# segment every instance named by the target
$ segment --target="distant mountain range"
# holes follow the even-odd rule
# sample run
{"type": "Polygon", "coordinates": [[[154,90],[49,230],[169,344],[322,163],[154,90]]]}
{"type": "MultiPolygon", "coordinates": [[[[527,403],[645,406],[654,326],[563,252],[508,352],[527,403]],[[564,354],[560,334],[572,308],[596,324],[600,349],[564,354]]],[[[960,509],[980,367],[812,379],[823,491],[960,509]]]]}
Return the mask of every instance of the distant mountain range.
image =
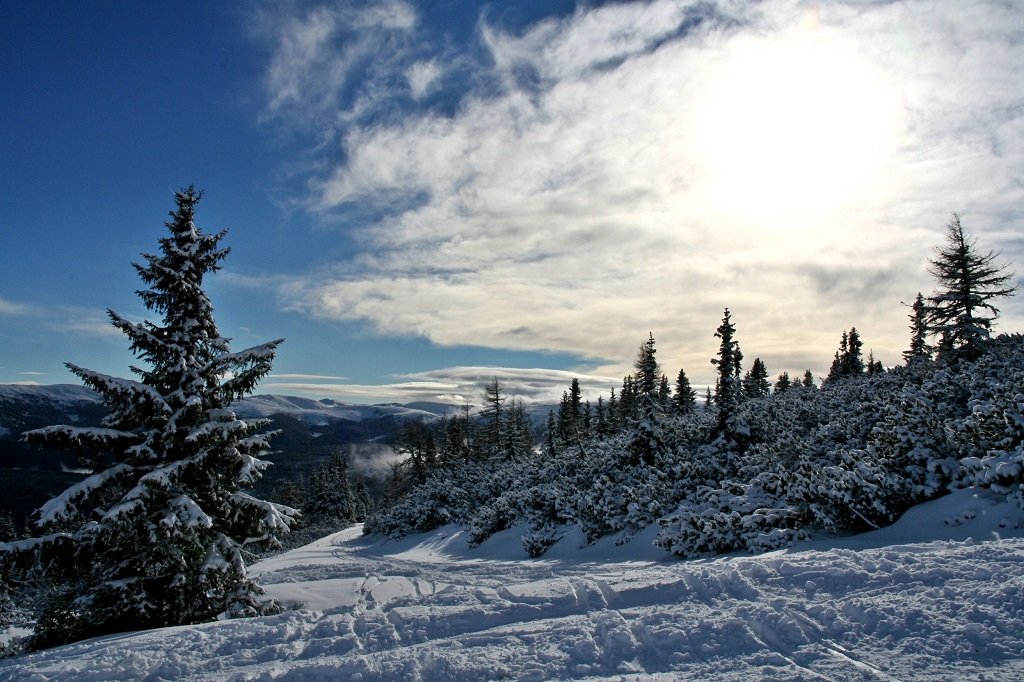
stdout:
{"type": "MultiPolygon", "coordinates": [[[[269,417],[274,421],[269,428],[282,431],[272,442],[275,450],[268,458],[274,463],[256,489],[259,494],[266,494],[282,481],[298,477],[317,462],[340,450],[348,454],[354,470],[371,479],[387,471],[386,461],[394,460],[390,447],[400,426],[412,418],[429,422],[459,411],[459,407],[444,403],[420,402],[405,404],[363,405],[291,396],[256,395],[234,403],[232,407],[241,418],[269,417]]],[[[99,425],[106,412],[99,395],[86,387],[70,384],[44,385],[0,384],[0,478],[3,482],[4,495],[0,495],[0,513],[9,512],[17,522],[51,497],[82,477],[83,473],[75,469],[76,459],[70,453],[38,449],[20,441],[22,432],[54,424],[99,425]]]]}

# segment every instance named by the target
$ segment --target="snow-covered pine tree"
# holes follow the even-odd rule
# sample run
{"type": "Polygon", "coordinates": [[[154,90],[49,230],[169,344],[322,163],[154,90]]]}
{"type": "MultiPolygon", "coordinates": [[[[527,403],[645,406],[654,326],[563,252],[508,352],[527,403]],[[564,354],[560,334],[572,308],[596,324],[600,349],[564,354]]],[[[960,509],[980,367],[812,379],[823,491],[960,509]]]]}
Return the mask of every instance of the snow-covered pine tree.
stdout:
{"type": "Polygon", "coordinates": [[[659,453],[664,447],[665,436],[663,432],[664,408],[666,401],[661,398],[660,388],[662,375],[656,359],[656,351],[653,333],[649,333],[649,338],[640,348],[635,364],[636,372],[635,385],[639,392],[636,399],[638,418],[629,445],[630,463],[652,465],[656,463],[659,453]]]}
{"type": "Polygon", "coordinates": [[[938,249],[934,259],[930,259],[930,272],[937,280],[939,289],[929,298],[928,325],[930,333],[941,336],[940,355],[971,360],[980,356],[982,344],[989,338],[992,324],[999,312],[991,303],[993,299],[1012,295],[1016,287],[1008,286],[1013,274],[1007,271],[1007,265],[997,263],[998,253],[991,251],[981,256],[975,249],[976,240],[968,235],[961,225],[959,215],[954,213],[946,232],[946,244],[938,249]]]}
{"type": "Polygon", "coordinates": [[[48,502],[37,513],[36,525],[50,535],[4,547],[7,552],[34,552],[60,558],[48,566],[52,574],[62,567],[66,590],[42,613],[31,647],[40,648],[110,632],[207,621],[220,615],[243,616],[275,612],[279,608],[245,572],[246,544],[275,540],[289,528],[297,512],[291,508],[255,498],[242,491],[260,478],[272,433],[257,433],[266,420],[242,421],[229,408],[230,402],[251,392],[259,380],[269,372],[280,339],[233,354],[215,324],[212,304],[203,289],[203,276],[216,271],[230,250],[219,245],[226,233],[204,234],[194,224],[194,209],[202,194],[191,186],[175,194],[177,207],[166,224],[170,234],[160,240],[160,254],[143,254],[146,264],[133,266],[148,288],[137,292],[148,309],[162,316],[162,323],[135,323],[109,310],[113,325],[129,337],[132,350],[149,368],[132,368],[142,381],[117,378],[69,364],[68,368],[102,396],[109,411],[102,428],[51,426],[25,434],[29,442],[74,450],[94,473],[48,502]]]}

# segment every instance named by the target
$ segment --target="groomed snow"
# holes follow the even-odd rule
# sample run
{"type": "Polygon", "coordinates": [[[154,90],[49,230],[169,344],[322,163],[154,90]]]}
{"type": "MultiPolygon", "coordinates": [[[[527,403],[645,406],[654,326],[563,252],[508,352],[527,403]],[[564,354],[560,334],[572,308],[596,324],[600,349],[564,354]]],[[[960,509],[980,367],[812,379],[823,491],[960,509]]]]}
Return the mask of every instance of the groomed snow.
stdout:
{"type": "Polygon", "coordinates": [[[464,533],[455,527],[398,541],[362,537],[357,526],[252,567],[270,593],[283,601],[305,605],[277,616],[173,628],[102,638],[0,662],[2,680],[490,680],[601,679],[650,680],[1024,680],[1024,513],[963,491],[913,509],[891,528],[844,539],[819,538],[792,549],[759,556],[733,556],[685,561],[673,560],[642,536],[622,545],[610,539],[579,549],[577,535],[565,535],[541,560],[526,560],[517,529],[501,532],[476,549],[467,547],[464,533]]]}

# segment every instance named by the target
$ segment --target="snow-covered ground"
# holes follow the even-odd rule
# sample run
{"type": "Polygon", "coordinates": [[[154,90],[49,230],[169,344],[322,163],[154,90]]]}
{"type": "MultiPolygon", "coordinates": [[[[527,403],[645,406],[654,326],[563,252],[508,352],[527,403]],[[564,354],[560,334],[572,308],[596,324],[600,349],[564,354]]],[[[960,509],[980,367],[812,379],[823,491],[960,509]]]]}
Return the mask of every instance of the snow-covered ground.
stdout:
{"type": "Polygon", "coordinates": [[[504,531],[472,550],[457,527],[393,542],[361,537],[356,527],[253,566],[270,592],[282,601],[304,604],[279,616],[171,628],[102,638],[0,662],[0,680],[493,680],[599,679],[858,680],[1024,680],[1024,514],[1006,504],[995,504],[964,490],[916,508],[890,528],[840,540],[823,538],[772,554],[682,561],[671,559],[642,536],[620,545],[610,539],[579,549],[579,538],[567,534],[540,560],[525,559],[517,530],[504,531]]]}

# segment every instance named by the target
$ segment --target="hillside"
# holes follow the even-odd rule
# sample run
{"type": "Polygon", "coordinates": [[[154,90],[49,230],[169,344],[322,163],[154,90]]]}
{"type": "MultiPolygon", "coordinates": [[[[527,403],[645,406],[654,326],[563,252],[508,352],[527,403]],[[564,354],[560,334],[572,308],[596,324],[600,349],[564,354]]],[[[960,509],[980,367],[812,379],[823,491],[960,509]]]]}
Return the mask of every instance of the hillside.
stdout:
{"type": "MultiPolygon", "coordinates": [[[[273,442],[275,452],[269,457],[274,463],[259,486],[259,491],[268,492],[281,481],[293,479],[338,449],[346,450],[361,473],[372,475],[375,471],[372,460],[387,448],[360,447],[368,443],[390,443],[399,427],[408,419],[434,420],[452,410],[451,406],[441,403],[420,402],[408,405],[391,404],[377,405],[348,404],[328,399],[316,400],[292,396],[256,395],[234,403],[234,409],[243,418],[269,417],[273,420],[270,428],[282,431],[273,442]]],[[[17,521],[82,477],[71,453],[36,448],[19,441],[22,432],[55,424],[96,426],[107,413],[97,393],[83,386],[71,384],[43,385],[22,385],[0,384],[0,471],[17,471],[19,485],[0,499],[0,513],[7,512],[17,521]]]]}
{"type": "Polygon", "coordinates": [[[769,554],[686,561],[669,559],[641,536],[619,546],[611,537],[579,549],[579,536],[563,536],[541,560],[526,560],[519,538],[525,527],[503,531],[471,550],[463,532],[454,526],[397,541],[361,536],[357,526],[251,567],[273,596],[305,605],[277,616],[216,622],[100,638],[0,662],[0,680],[74,680],[181,679],[204,680],[534,680],[553,679],[866,680],[1021,679],[1024,666],[1024,516],[1015,506],[981,497],[966,489],[914,508],[888,529],[845,538],[820,538],[769,554]]]}

